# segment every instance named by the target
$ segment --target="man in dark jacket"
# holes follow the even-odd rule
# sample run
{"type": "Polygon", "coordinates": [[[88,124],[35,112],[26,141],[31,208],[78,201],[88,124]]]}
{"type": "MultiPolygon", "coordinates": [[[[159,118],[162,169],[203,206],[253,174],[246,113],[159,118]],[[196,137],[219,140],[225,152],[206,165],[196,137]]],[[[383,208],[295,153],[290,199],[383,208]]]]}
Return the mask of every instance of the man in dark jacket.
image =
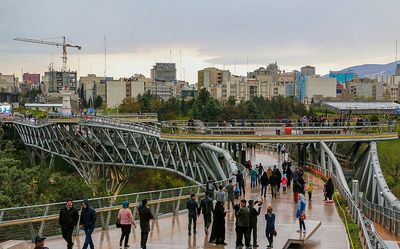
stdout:
{"type": "Polygon", "coordinates": [[[95,227],[96,217],[96,213],[95,209],[91,207],[87,198],[85,198],[82,203],[82,208],[81,215],[80,224],[83,228],[85,232],[85,240],[82,249],[87,249],[88,245],[89,245],[91,249],[94,249],[94,246],[93,241],[91,236],[93,232],[95,227]]]}
{"type": "Polygon", "coordinates": [[[141,240],[140,245],[142,249],[146,249],[148,247],[146,247],[148,236],[150,229],[150,220],[155,218],[154,217],[153,214],[152,214],[150,209],[147,205],[148,200],[143,198],[142,203],[138,209],[140,220],[141,236],[141,240]]]}
{"type": "Polygon", "coordinates": [[[249,204],[248,207],[250,211],[250,226],[249,230],[250,236],[253,231],[253,247],[258,247],[257,240],[257,216],[260,215],[262,202],[255,202],[253,200],[249,200],[249,204]],[[258,203],[258,210],[254,207],[257,203],[258,203]]]}
{"type": "Polygon", "coordinates": [[[210,199],[209,194],[206,190],[205,196],[200,202],[200,207],[198,210],[198,214],[199,216],[201,212],[203,213],[205,228],[205,233],[208,234],[208,229],[211,223],[211,218],[213,210],[213,202],[211,198],[210,199]]]}
{"type": "Polygon", "coordinates": [[[240,208],[235,208],[236,214],[235,213],[236,221],[236,235],[237,233],[236,246],[238,247],[243,246],[242,239],[243,241],[243,234],[245,238],[245,243],[246,249],[250,249],[251,248],[250,243],[250,235],[249,231],[250,223],[250,211],[248,207],[246,207],[246,200],[244,199],[240,201],[240,208]]]}
{"type": "Polygon", "coordinates": [[[191,231],[192,221],[193,223],[193,231],[195,235],[196,233],[196,223],[199,210],[199,208],[198,204],[195,199],[196,199],[196,195],[195,194],[191,194],[191,199],[187,201],[188,217],[188,222],[189,220],[188,227],[188,232],[189,236],[191,235],[191,231]]]}
{"type": "Polygon", "coordinates": [[[214,191],[218,189],[216,184],[215,181],[212,180],[211,177],[208,177],[208,180],[206,184],[206,190],[211,199],[215,198],[214,197],[214,191]]]}
{"type": "Polygon", "coordinates": [[[66,204],[63,208],[60,209],[59,218],[59,224],[61,228],[62,234],[62,236],[67,243],[67,249],[72,249],[73,247],[72,236],[74,228],[77,224],[79,216],[78,211],[74,206],[73,208],[73,203],[72,199],[67,199],[66,204]]]}

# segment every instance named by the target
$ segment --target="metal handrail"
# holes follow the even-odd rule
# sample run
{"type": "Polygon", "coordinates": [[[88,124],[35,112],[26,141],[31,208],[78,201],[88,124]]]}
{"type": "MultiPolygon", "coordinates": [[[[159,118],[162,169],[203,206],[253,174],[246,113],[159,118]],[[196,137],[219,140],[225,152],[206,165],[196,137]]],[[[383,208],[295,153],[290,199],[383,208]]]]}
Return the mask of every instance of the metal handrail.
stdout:
{"type": "Polygon", "coordinates": [[[308,125],[301,125],[295,124],[287,125],[286,123],[278,122],[271,122],[267,123],[263,122],[253,123],[250,125],[246,124],[237,126],[226,125],[221,125],[221,123],[211,122],[202,122],[197,120],[192,122],[184,121],[178,120],[180,121],[164,121],[160,123],[161,134],[197,134],[218,135],[225,134],[225,132],[234,132],[238,135],[246,135],[250,132],[254,133],[261,132],[268,130],[273,131],[278,130],[282,131],[282,129],[287,128],[291,129],[290,132],[291,135],[303,135],[305,131],[312,133],[306,135],[318,135],[322,132],[329,131],[335,134],[354,134],[359,133],[359,134],[382,133],[392,133],[396,132],[396,121],[390,121],[371,123],[364,123],[361,125],[357,123],[340,126],[308,125]]]}
{"type": "Polygon", "coordinates": [[[368,249],[388,249],[388,247],[380,236],[376,231],[372,222],[367,218],[364,215],[361,211],[357,206],[352,196],[352,195],[344,185],[336,176],[336,175],[321,167],[312,163],[308,163],[308,166],[312,168],[320,174],[326,178],[331,178],[335,186],[339,191],[341,195],[346,201],[348,205],[348,210],[350,211],[352,218],[356,221],[362,232],[364,240],[368,249]]]}

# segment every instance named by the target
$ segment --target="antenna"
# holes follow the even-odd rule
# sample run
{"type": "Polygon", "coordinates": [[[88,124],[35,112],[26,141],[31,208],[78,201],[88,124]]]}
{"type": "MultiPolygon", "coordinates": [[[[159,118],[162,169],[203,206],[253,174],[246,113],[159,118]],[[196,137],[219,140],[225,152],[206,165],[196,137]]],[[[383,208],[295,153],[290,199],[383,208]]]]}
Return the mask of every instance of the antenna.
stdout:
{"type": "Polygon", "coordinates": [[[169,63],[171,63],[172,57],[172,50],[170,50],[170,58],[169,63]]]}
{"type": "Polygon", "coordinates": [[[183,68],[183,77],[185,78],[183,78],[186,83],[185,76],[185,68],[183,68]]]}
{"type": "Polygon", "coordinates": [[[396,39],[396,50],[395,65],[395,74],[397,70],[397,65],[398,63],[397,62],[398,58],[397,60],[398,56],[397,58],[398,52],[398,42],[396,39]]]}
{"type": "Polygon", "coordinates": [[[180,72],[180,80],[182,80],[182,61],[181,54],[181,50],[179,51],[180,61],[180,70],[179,68],[180,72]]]}
{"type": "Polygon", "coordinates": [[[106,78],[107,74],[107,59],[106,54],[107,56],[106,42],[106,38],[104,35],[104,64],[105,62],[104,69],[104,78],[106,78]]]}

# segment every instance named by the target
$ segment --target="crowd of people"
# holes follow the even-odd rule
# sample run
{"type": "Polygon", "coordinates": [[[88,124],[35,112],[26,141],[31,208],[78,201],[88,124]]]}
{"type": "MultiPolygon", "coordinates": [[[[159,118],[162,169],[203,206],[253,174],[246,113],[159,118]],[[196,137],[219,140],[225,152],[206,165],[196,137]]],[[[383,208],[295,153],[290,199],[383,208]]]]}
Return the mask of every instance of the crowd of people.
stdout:
{"type": "MultiPolygon", "coordinates": [[[[242,172],[236,172],[234,179],[230,179],[226,186],[218,185],[209,177],[205,185],[206,189],[205,195],[198,203],[196,194],[192,194],[186,205],[188,212],[188,235],[191,236],[197,233],[197,219],[202,214],[204,221],[204,231],[208,236],[211,226],[211,232],[209,238],[209,243],[227,245],[225,241],[225,219],[227,212],[234,212],[236,220],[236,247],[243,247],[247,248],[258,247],[258,235],[257,226],[258,216],[261,215],[262,200],[245,200],[245,180],[242,172]],[[235,205],[235,199],[240,201],[235,205]]],[[[248,167],[252,188],[259,188],[261,197],[266,197],[268,191],[272,198],[278,198],[281,190],[285,193],[290,188],[293,192],[293,201],[297,203],[295,216],[299,221],[299,233],[306,233],[305,219],[306,201],[305,193],[308,192],[308,201],[312,202],[313,182],[305,183],[303,168],[297,168],[292,172],[290,161],[282,162],[282,172],[276,166],[268,167],[266,171],[261,163],[252,168],[250,160],[246,165],[248,167]]],[[[63,237],[67,244],[67,249],[72,249],[74,244],[72,238],[73,231],[78,221],[85,234],[85,238],[82,249],[95,249],[92,237],[96,222],[96,211],[90,204],[88,199],[84,199],[81,203],[82,207],[80,215],[77,208],[73,207],[73,199],[68,199],[64,207],[60,209],[59,222],[63,237]]],[[[122,230],[118,246],[129,248],[129,237],[132,227],[136,229],[136,224],[128,201],[124,201],[118,213],[118,221],[115,225],[122,230]]],[[[141,233],[140,248],[146,249],[148,236],[150,229],[150,222],[154,217],[149,207],[147,199],[143,199],[139,204],[138,209],[141,233]]],[[[274,238],[277,234],[275,227],[276,216],[271,206],[268,206],[264,217],[266,225],[265,234],[269,243],[267,248],[272,248],[274,238]]],[[[329,178],[324,187],[325,202],[332,201],[334,190],[333,182],[329,178]]],[[[45,237],[37,236],[35,240],[36,249],[48,249],[44,245],[45,237]]]]}

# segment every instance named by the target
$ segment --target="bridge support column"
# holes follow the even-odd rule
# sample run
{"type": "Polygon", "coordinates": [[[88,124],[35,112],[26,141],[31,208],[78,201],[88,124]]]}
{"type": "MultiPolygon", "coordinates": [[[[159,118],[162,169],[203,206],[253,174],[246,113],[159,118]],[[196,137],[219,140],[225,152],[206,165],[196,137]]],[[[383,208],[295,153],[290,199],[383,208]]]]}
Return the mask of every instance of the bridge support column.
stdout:
{"type": "Polygon", "coordinates": [[[325,151],[323,147],[320,145],[320,154],[321,158],[320,159],[321,167],[324,169],[326,169],[325,151]]]}

